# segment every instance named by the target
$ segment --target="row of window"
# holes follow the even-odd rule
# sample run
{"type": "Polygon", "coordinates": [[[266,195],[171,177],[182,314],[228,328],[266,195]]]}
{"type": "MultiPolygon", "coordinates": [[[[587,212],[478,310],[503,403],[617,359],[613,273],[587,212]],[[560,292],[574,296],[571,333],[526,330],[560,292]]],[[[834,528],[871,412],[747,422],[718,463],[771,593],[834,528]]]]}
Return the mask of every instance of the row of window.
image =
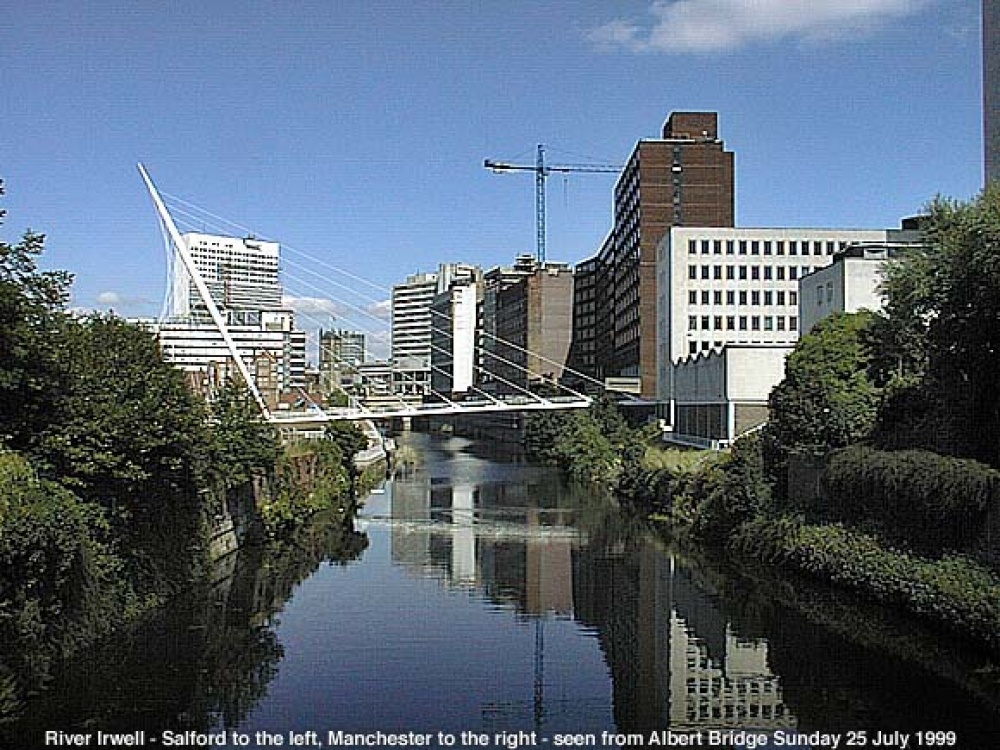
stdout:
{"type": "Polygon", "coordinates": [[[753,331],[798,331],[798,320],[797,316],[754,315],[750,316],[743,315],[739,316],[731,315],[727,316],[717,315],[713,316],[705,315],[701,316],[691,315],[688,319],[688,331],[702,330],[753,331]]]}
{"type": "Polygon", "coordinates": [[[776,280],[780,281],[789,280],[797,280],[800,276],[805,276],[813,270],[811,266],[787,266],[756,265],[752,266],[740,265],[700,265],[688,265],[688,280],[695,280],[738,280],[776,280]]]}
{"type": "Polygon", "coordinates": [[[792,255],[832,255],[838,248],[844,250],[848,245],[847,241],[819,240],[756,240],[688,239],[688,251],[690,255],[702,254],[729,255],[792,255]]]}
{"type": "Polygon", "coordinates": [[[785,305],[798,306],[798,291],[772,290],[728,290],[724,292],[720,290],[701,290],[699,294],[698,290],[689,290],[688,295],[688,304],[693,305],[703,305],[753,305],[785,305]]]}

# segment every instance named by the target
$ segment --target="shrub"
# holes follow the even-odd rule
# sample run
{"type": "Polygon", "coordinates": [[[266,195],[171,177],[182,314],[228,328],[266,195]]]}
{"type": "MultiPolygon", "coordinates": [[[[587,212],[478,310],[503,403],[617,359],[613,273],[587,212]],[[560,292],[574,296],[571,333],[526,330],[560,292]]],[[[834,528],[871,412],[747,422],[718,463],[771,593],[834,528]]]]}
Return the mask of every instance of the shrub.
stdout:
{"type": "Polygon", "coordinates": [[[885,452],[862,446],[853,446],[833,453],[828,460],[822,481],[829,500],[829,513],[833,519],[864,526],[870,526],[899,542],[904,542],[924,551],[968,548],[979,536],[984,526],[987,510],[1000,499],[1000,473],[976,461],[951,458],[920,450],[885,452]]]}

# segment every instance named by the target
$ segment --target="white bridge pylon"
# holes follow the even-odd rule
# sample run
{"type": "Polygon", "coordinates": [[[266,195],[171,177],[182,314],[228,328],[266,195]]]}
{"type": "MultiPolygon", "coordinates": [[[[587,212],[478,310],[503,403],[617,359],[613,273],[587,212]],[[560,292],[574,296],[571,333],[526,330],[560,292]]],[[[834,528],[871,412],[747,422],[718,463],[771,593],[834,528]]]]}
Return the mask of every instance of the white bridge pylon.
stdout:
{"type": "MultiPolygon", "coordinates": [[[[241,377],[266,421],[280,427],[306,429],[335,421],[357,421],[429,416],[486,414],[490,413],[565,410],[585,408],[591,405],[593,398],[561,385],[556,386],[572,395],[547,398],[516,386],[522,394],[504,398],[481,392],[488,400],[475,400],[453,401],[441,396],[442,402],[414,405],[402,402],[398,408],[369,408],[358,402],[356,407],[325,409],[315,404],[302,411],[273,411],[269,408],[232,336],[223,313],[219,308],[192,257],[184,239],[145,167],[140,163],[138,169],[152,200],[162,226],[209,313],[241,377]]],[[[500,343],[512,345],[499,339],[500,343]]]]}

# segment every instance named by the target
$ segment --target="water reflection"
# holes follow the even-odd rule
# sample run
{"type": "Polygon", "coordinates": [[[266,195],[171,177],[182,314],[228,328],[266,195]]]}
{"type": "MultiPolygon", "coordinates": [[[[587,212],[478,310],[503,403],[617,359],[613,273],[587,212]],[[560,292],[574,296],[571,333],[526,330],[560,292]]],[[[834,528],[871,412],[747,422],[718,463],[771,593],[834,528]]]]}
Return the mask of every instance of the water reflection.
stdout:
{"type": "MultiPolygon", "coordinates": [[[[389,525],[392,562],[416,575],[434,578],[451,587],[474,587],[494,603],[513,605],[520,614],[537,619],[542,635],[546,616],[572,617],[599,642],[612,678],[614,724],[620,731],[646,732],[667,727],[680,730],[752,726],[759,729],[793,728],[797,722],[783,701],[780,682],[769,667],[767,641],[742,636],[719,610],[716,601],[677,558],[652,545],[645,528],[616,511],[610,503],[579,488],[568,488],[551,472],[536,473],[500,452],[478,457],[462,439],[436,441],[413,435],[426,462],[412,474],[394,482],[384,497],[367,509],[362,523],[389,525]]],[[[535,696],[544,694],[544,680],[535,696]]]]}

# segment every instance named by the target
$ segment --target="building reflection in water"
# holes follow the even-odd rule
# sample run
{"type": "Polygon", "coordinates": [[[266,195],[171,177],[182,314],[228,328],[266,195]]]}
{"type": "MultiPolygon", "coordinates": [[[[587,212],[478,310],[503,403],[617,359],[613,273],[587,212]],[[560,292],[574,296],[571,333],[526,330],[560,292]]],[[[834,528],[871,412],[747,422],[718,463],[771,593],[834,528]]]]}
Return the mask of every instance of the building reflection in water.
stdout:
{"type": "MultiPolygon", "coordinates": [[[[497,605],[512,607],[521,615],[541,620],[548,616],[571,617],[598,637],[613,681],[614,717],[618,731],[646,732],[667,727],[677,730],[720,728],[793,729],[795,721],[783,702],[779,679],[769,670],[767,641],[742,637],[719,609],[711,592],[677,559],[645,538],[635,539],[616,531],[613,512],[592,527],[579,519],[579,499],[559,487],[504,481],[435,480],[418,474],[390,485],[392,562],[420,576],[435,578],[447,586],[472,590],[497,605]]],[[[537,685],[536,700],[544,700],[542,685],[537,685]]],[[[535,705],[536,718],[545,707],[535,705]]]]}

